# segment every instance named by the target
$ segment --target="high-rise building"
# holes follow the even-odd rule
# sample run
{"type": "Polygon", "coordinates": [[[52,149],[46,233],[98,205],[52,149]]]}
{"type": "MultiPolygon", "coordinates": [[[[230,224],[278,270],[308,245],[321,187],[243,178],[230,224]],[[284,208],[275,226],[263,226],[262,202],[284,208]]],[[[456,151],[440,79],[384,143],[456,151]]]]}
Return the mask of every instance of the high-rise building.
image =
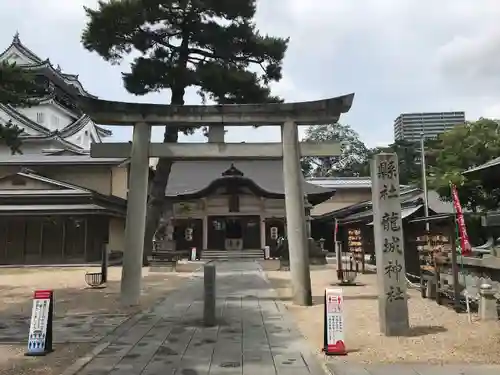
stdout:
{"type": "Polygon", "coordinates": [[[457,125],[463,124],[465,121],[465,112],[428,112],[424,113],[404,113],[399,115],[394,122],[394,139],[396,140],[416,141],[420,140],[422,132],[426,139],[435,138],[441,134],[457,125]]]}

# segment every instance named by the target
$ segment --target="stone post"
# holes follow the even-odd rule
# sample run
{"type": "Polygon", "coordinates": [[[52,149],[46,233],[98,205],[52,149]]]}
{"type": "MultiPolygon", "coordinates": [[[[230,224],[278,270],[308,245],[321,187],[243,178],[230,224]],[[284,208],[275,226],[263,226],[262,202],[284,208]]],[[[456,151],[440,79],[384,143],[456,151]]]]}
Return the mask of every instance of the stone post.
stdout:
{"type": "Polygon", "coordinates": [[[225,129],[224,125],[210,125],[208,128],[208,142],[211,143],[224,143],[225,141],[225,129]]]}
{"type": "Polygon", "coordinates": [[[371,166],[374,238],[379,295],[378,301],[379,309],[379,319],[381,333],[387,336],[401,336],[409,331],[409,321],[407,299],[407,289],[405,273],[404,252],[404,242],[402,228],[398,159],[396,154],[379,154],[374,156],[371,166]]]}
{"type": "Polygon", "coordinates": [[[104,244],[103,246],[101,267],[102,279],[103,283],[107,283],[108,277],[107,278],[108,273],[109,259],[109,255],[108,244],[104,244]]]}
{"type": "Polygon", "coordinates": [[[489,321],[487,320],[497,321],[499,318],[498,313],[497,300],[495,296],[495,291],[490,284],[481,284],[479,292],[480,296],[479,307],[479,316],[481,320],[489,321]]]}
{"type": "Polygon", "coordinates": [[[308,246],[308,242],[305,219],[303,184],[303,177],[300,164],[300,152],[298,138],[298,129],[296,125],[293,121],[287,121],[282,128],[283,160],[283,168],[284,186],[286,210],[286,224],[290,266],[293,294],[293,302],[298,305],[307,306],[312,306],[311,284],[309,267],[308,246]]]}
{"type": "Polygon", "coordinates": [[[140,297],[141,288],[142,270],[143,252],[145,229],[145,221],[147,209],[148,180],[149,170],[149,145],[151,133],[151,127],[145,123],[139,123],[134,125],[130,164],[129,185],[127,200],[127,213],[125,235],[125,246],[123,258],[122,276],[121,283],[121,301],[124,306],[138,305],[140,297]]]}
{"type": "Polygon", "coordinates": [[[434,278],[428,278],[426,285],[425,283],[426,291],[426,297],[430,299],[436,299],[437,289],[437,287],[434,278]]]}
{"type": "Polygon", "coordinates": [[[205,326],[211,327],[216,325],[216,269],[215,265],[210,263],[204,265],[204,315],[203,317],[205,326]]]}

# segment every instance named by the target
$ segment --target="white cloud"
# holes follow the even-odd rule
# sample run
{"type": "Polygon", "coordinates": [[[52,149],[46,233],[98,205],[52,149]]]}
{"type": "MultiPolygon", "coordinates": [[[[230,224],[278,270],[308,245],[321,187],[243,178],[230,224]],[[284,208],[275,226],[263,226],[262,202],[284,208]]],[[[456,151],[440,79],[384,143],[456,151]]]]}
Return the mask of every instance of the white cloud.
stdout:
{"type": "MultiPolygon", "coordinates": [[[[484,116],[500,116],[500,30],[497,25],[500,14],[500,2],[496,0],[357,0],[258,0],[257,23],[262,32],[286,37],[290,36],[290,43],[285,62],[283,80],[274,86],[274,92],[289,101],[310,100],[356,91],[356,98],[350,113],[340,120],[353,126],[368,144],[373,145],[392,141],[392,121],[400,112],[435,110],[465,110],[469,119],[484,116]]],[[[114,100],[168,102],[168,94],[164,93],[138,98],[128,95],[122,86],[120,72],[127,67],[112,67],[97,56],[84,50],[80,43],[81,30],[86,23],[82,5],[95,6],[98,0],[44,1],[27,0],[20,2],[0,0],[0,47],[8,45],[13,34],[19,29],[23,41],[43,58],[48,57],[69,72],[79,73],[86,87],[100,97],[114,100]]],[[[235,141],[273,140],[279,138],[279,129],[261,128],[257,130],[240,128],[229,130],[228,139],[235,141]]],[[[197,96],[189,92],[186,102],[199,103],[197,96]]],[[[130,137],[130,131],[117,132],[121,139],[130,137]]],[[[155,137],[161,137],[162,129],[155,129],[155,137]]],[[[198,134],[191,138],[202,142],[203,137],[198,134]]]]}
{"type": "Polygon", "coordinates": [[[498,62],[500,61],[500,29],[491,27],[491,28],[480,30],[473,35],[463,36],[457,36],[447,44],[440,48],[437,54],[437,62],[445,80],[454,87],[472,94],[481,95],[498,92],[500,80],[500,66],[498,62]]]}
{"type": "Polygon", "coordinates": [[[482,117],[497,119],[500,119],[500,101],[497,100],[497,103],[485,108],[482,114],[482,117]]]}

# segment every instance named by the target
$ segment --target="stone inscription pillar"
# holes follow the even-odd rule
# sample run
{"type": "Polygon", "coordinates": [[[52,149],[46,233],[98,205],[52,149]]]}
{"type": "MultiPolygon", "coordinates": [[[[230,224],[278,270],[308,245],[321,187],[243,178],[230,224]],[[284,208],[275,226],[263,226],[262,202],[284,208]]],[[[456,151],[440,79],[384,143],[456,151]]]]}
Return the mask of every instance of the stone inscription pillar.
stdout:
{"type": "Polygon", "coordinates": [[[305,217],[303,186],[303,178],[300,163],[300,152],[298,138],[298,127],[291,121],[287,121],[282,128],[283,160],[283,170],[286,212],[286,219],[287,237],[289,248],[290,267],[293,295],[293,302],[298,305],[307,306],[312,306],[311,282],[310,277],[308,249],[308,244],[305,217]]]}
{"type": "Polygon", "coordinates": [[[151,127],[144,123],[139,123],[134,126],[131,155],[129,178],[129,188],[127,200],[127,213],[125,235],[125,246],[123,258],[122,276],[121,283],[121,301],[123,305],[127,306],[139,304],[141,289],[143,248],[145,231],[145,223],[147,207],[148,182],[149,166],[149,145],[151,133],[151,127]]]}
{"type": "Polygon", "coordinates": [[[379,317],[381,333],[387,336],[398,336],[407,333],[409,329],[409,321],[407,301],[407,287],[405,274],[404,251],[404,241],[402,227],[398,160],[396,154],[379,154],[374,157],[371,167],[374,239],[375,243],[376,261],[379,295],[379,317]]]}

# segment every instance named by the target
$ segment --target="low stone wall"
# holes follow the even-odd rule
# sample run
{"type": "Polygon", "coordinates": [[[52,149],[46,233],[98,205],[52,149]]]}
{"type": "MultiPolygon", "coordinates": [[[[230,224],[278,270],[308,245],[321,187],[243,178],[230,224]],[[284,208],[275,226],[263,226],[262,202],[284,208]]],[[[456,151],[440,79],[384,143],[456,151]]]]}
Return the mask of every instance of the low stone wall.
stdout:
{"type": "MultiPolygon", "coordinates": [[[[484,283],[492,285],[497,292],[496,297],[500,299],[500,258],[493,256],[485,256],[482,258],[462,257],[458,257],[459,271],[459,282],[462,288],[466,289],[469,295],[473,297],[479,296],[479,286],[484,283]]],[[[451,267],[447,267],[441,275],[441,279],[450,285],[453,285],[452,272],[451,267]]]]}

